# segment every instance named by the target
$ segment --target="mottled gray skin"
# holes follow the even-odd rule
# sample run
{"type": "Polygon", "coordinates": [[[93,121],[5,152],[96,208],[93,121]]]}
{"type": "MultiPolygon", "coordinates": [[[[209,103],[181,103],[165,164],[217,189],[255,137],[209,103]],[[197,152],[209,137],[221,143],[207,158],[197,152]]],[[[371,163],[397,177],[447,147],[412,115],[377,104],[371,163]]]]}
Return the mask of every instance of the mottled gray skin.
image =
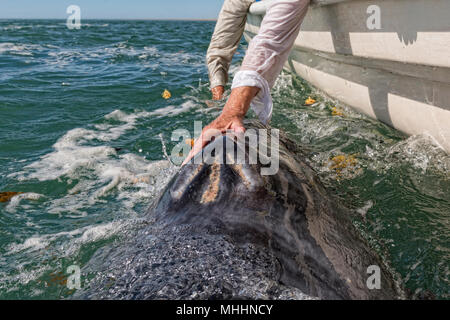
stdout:
{"type": "MultiPolygon", "coordinates": [[[[394,299],[403,297],[402,293],[380,259],[359,236],[345,210],[337,210],[311,168],[305,164],[295,145],[283,135],[280,139],[280,167],[277,174],[265,177],[260,174],[261,164],[196,164],[192,162],[183,167],[167,187],[155,208],[151,208],[146,225],[126,242],[118,247],[102,248],[83,271],[98,274],[88,287],[78,293],[75,298],[168,299],[227,299],[240,298],[307,299],[314,296],[323,299],[394,299]],[[366,285],[367,269],[371,265],[378,265],[381,269],[381,290],[369,290],[366,285]]],[[[210,150],[222,139],[231,139],[224,136],[209,145],[210,150]]],[[[247,123],[248,128],[262,127],[254,123],[247,123]]]]}

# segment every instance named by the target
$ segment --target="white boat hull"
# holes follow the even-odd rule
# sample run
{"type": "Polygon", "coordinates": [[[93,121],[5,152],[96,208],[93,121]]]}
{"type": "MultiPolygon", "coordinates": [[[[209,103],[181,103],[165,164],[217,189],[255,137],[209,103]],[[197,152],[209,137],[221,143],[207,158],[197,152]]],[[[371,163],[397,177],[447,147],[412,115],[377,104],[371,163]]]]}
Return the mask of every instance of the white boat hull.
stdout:
{"type": "MultiPolygon", "coordinates": [[[[301,31],[285,68],[298,75],[328,95],[341,101],[357,110],[392,126],[408,134],[429,134],[446,150],[450,153],[450,0],[317,0],[315,5],[311,6],[303,23],[301,31]],[[372,15],[369,7],[373,5],[379,6],[381,29],[370,30],[367,25],[367,21],[372,15]]],[[[269,0],[253,4],[249,14],[244,35],[248,41],[257,33],[269,0]]]]}

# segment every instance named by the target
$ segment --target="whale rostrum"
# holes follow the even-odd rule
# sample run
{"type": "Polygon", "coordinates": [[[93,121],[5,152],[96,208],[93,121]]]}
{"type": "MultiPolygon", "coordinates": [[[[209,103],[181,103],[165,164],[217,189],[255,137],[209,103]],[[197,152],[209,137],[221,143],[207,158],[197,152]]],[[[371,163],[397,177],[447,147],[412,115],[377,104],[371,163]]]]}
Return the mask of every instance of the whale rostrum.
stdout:
{"type": "Polygon", "coordinates": [[[87,298],[162,299],[231,299],[236,298],[261,299],[394,299],[403,298],[403,291],[390,270],[378,255],[359,234],[352,222],[351,212],[339,204],[322,185],[313,169],[307,165],[299,148],[283,134],[272,135],[271,129],[256,122],[246,122],[247,131],[257,137],[239,139],[229,135],[219,136],[189,163],[182,167],[163,192],[159,200],[150,210],[145,222],[129,239],[118,246],[109,246],[99,250],[83,270],[97,274],[92,282],[75,296],[87,298]],[[370,268],[378,271],[378,287],[369,286],[370,268]],[[264,168],[273,167],[268,158],[277,161],[276,171],[271,174],[262,174],[264,168]],[[259,143],[253,141],[264,141],[264,154],[258,149],[259,143]],[[263,132],[268,132],[268,137],[262,137],[263,132]],[[100,267],[98,261],[105,261],[100,267]]]}

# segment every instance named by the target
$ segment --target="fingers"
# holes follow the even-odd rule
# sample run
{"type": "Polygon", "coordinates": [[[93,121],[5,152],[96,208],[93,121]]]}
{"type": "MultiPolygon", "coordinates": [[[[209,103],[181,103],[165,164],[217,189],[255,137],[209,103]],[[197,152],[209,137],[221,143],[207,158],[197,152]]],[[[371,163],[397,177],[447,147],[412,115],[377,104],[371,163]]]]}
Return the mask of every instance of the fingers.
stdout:
{"type": "Polygon", "coordinates": [[[242,121],[239,119],[233,119],[235,120],[231,121],[228,127],[228,128],[237,133],[243,133],[245,132],[245,128],[242,121]]]}
{"type": "Polygon", "coordinates": [[[237,127],[232,129],[235,131],[233,132],[238,133],[245,133],[245,128],[243,127],[237,127]]]}
{"type": "Polygon", "coordinates": [[[182,166],[183,166],[189,162],[195,155],[195,154],[201,150],[202,150],[203,140],[202,133],[199,138],[196,139],[193,146],[185,160],[183,161],[182,166]]]}
{"type": "Polygon", "coordinates": [[[201,152],[203,148],[207,146],[214,138],[223,134],[230,130],[235,133],[241,134],[245,132],[245,128],[241,119],[239,118],[235,118],[225,123],[225,124],[217,119],[203,129],[199,137],[195,141],[193,146],[185,160],[183,161],[182,166],[188,163],[197,153],[201,152]]]}
{"type": "Polygon", "coordinates": [[[193,146],[185,160],[183,161],[182,166],[186,164],[198,153],[208,144],[216,137],[222,134],[222,131],[208,126],[203,129],[203,130],[199,137],[195,141],[193,146]]]}

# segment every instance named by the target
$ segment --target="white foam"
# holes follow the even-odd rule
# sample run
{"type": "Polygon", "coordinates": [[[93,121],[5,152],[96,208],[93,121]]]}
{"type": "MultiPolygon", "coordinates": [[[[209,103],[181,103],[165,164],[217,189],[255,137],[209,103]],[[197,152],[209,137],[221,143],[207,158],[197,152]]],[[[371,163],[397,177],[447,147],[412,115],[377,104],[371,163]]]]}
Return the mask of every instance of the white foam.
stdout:
{"type": "Polygon", "coordinates": [[[6,25],[8,26],[4,26],[3,29],[4,31],[13,30],[20,30],[24,28],[26,26],[20,25],[6,25]]]}
{"type": "Polygon", "coordinates": [[[189,64],[189,65],[198,66],[203,66],[204,64],[204,56],[200,54],[196,54],[188,52],[178,52],[174,53],[165,53],[159,60],[163,63],[170,65],[189,64]]]}
{"type": "Polygon", "coordinates": [[[38,200],[42,197],[45,197],[42,195],[37,193],[33,193],[29,192],[31,193],[25,193],[19,194],[11,198],[10,203],[6,206],[5,210],[11,213],[17,212],[17,208],[20,204],[22,200],[38,200]]]}
{"type": "Polygon", "coordinates": [[[132,46],[125,42],[120,42],[111,47],[102,48],[103,57],[106,53],[109,58],[113,58],[119,56],[117,55],[122,55],[132,57],[137,57],[140,59],[144,59],[157,57],[161,56],[157,48],[155,47],[146,46],[142,48],[135,48],[132,46]]]}
{"type": "Polygon", "coordinates": [[[100,225],[86,228],[82,233],[81,237],[74,241],[78,244],[82,244],[90,242],[93,242],[110,237],[116,234],[123,228],[123,224],[115,222],[100,225]]]}
{"type": "Polygon", "coordinates": [[[90,169],[94,168],[98,162],[106,160],[111,155],[115,154],[115,150],[113,148],[101,146],[97,147],[84,147],[78,146],[76,147],[63,147],[57,148],[54,152],[42,157],[40,161],[31,164],[25,167],[28,174],[22,172],[17,175],[13,174],[10,176],[16,176],[18,180],[22,180],[37,179],[41,181],[54,180],[62,176],[76,178],[79,176],[78,169],[90,169]]]}
{"type": "Polygon", "coordinates": [[[366,216],[368,211],[373,207],[374,203],[372,200],[368,200],[363,207],[356,209],[357,214],[358,212],[364,219],[366,216]]]}
{"type": "Polygon", "coordinates": [[[83,28],[84,27],[107,27],[110,25],[106,23],[107,24],[96,24],[82,23],[81,27],[83,28]]]}
{"type": "Polygon", "coordinates": [[[33,55],[32,51],[35,50],[40,50],[43,48],[39,45],[27,44],[17,44],[6,42],[4,43],[0,43],[0,54],[8,53],[11,54],[26,56],[31,56],[33,55]]]}
{"type": "MultiPolygon", "coordinates": [[[[54,214],[68,218],[78,218],[86,216],[91,208],[95,205],[106,201],[105,197],[112,195],[122,200],[118,205],[123,206],[123,210],[119,208],[121,215],[135,216],[139,214],[133,210],[137,204],[147,204],[153,200],[178,169],[166,161],[149,161],[139,154],[126,153],[118,155],[114,148],[107,146],[89,146],[94,141],[111,141],[118,138],[127,131],[134,128],[139,118],[154,116],[164,116],[176,114],[194,107],[195,103],[188,101],[178,107],[172,106],[149,112],[145,111],[128,114],[117,110],[105,116],[106,123],[98,124],[91,129],[77,128],[69,131],[56,142],[53,147],[54,151],[42,157],[37,161],[25,166],[22,171],[8,175],[21,181],[36,179],[40,181],[54,180],[65,178],[68,184],[77,183],[62,197],[45,201],[46,213],[54,214]]],[[[27,196],[23,196],[12,202],[8,209],[16,212],[25,206],[19,201],[27,196]]]]}
{"type": "Polygon", "coordinates": [[[391,163],[393,158],[396,158],[398,154],[402,154],[402,161],[408,162],[410,164],[423,172],[427,171],[430,167],[446,173],[450,172],[450,158],[433,137],[427,134],[412,135],[406,139],[401,141],[390,147],[387,151],[386,160],[392,159],[388,163],[391,163]]]}
{"type": "MultiPolygon", "coordinates": [[[[10,174],[9,177],[14,177],[20,180],[37,179],[41,181],[57,179],[62,176],[66,176],[72,178],[77,178],[79,175],[78,170],[83,169],[94,169],[100,164],[116,154],[115,149],[107,146],[84,146],[93,140],[108,142],[119,138],[128,131],[134,129],[137,119],[143,117],[147,117],[153,114],[159,114],[161,111],[149,112],[145,111],[131,114],[127,114],[119,110],[117,110],[105,116],[105,119],[111,120],[111,119],[123,122],[119,125],[106,124],[96,125],[94,129],[77,128],[69,131],[53,145],[54,151],[44,156],[38,161],[26,166],[22,172],[10,174]]],[[[182,107],[182,110],[187,109],[182,107]]]]}
{"type": "Polygon", "coordinates": [[[72,257],[78,253],[82,245],[109,238],[119,233],[124,228],[128,226],[129,222],[117,221],[98,225],[85,227],[66,232],[62,232],[54,234],[40,235],[33,236],[27,239],[22,243],[14,243],[8,246],[8,252],[2,257],[1,262],[4,265],[6,256],[14,255],[19,252],[29,254],[34,257],[32,259],[19,262],[14,266],[15,272],[0,272],[0,289],[8,288],[8,292],[13,291],[18,289],[20,285],[24,285],[39,278],[47,271],[52,268],[48,265],[42,264],[37,267],[29,267],[30,261],[36,261],[35,252],[47,250],[51,246],[50,252],[53,256],[57,255],[59,258],[72,257]],[[14,286],[10,287],[11,283],[14,286]]]}
{"type": "Polygon", "coordinates": [[[23,263],[16,265],[16,269],[20,273],[13,274],[4,272],[0,272],[0,279],[2,279],[0,282],[0,288],[5,289],[7,288],[6,292],[10,292],[18,290],[20,286],[26,285],[31,281],[35,280],[42,276],[44,272],[50,270],[49,266],[42,266],[36,267],[32,269],[27,268],[26,271],[23,263]],[[12,287],[8,287],[12,284],[12,287]]]}
{"type": "Polygon", "coordinates": [[[20,244],[14,244],[10,246],[11,253],[13,253],[29,249],[30,251],[34,251],[45,248],[48,244],[48,242],[45,238],[39,237],[32,237],[27,239],[24,243],[20,244]]]}
{"type": "Polygon", "coordinates": [[[161,190],[161,186],[165,185],[178,169],[165,160],[153,162],[134,154],[125,154],[115,158],[102,161],[95,164],[89,173],[85,173],[80,182],[70,190],[67,195],[49,202],[46,211],[50,213],[68,217],[78,218],[86,215],[88,209],[96,203],[102,202],[104,197],[114,192],[117,198],[127,202],[123,204],[127,209],[120,213],[135,216],[138,214],[134,211],[134,207],[140,203],[148,203],[154,199],[158,195],[161,190]]]}
{"type": "Polygon", "coordinates": [[[70,231],[66,231],[53,234],[39,235],[33,236],[27,239],[22,243],[13,243],[8,246],[8,255],[23,251],[30,253],[47,248],[50,244],[62,239],[63,238],[67,238],[62,247],[59,247],[58,255],[65,257],[74,254],[79,249],[82,244],[93,242],[113,236],[120,232],[127,224],[127,222],[115,221],[112,222],[94,226],[89,226],[76,229],[70,231]]]}
{"type": "Polygon", "coordinates": [[[194,108],[198,106],[199,105],[194,102],[195,101],[189,100],[177,107],[177,106],[170,105],[153,111],[148,114],[154,116],[156,115],[161,116],[167,116],[172,117],[187,111],[194,108]]]}
{"type": "Polygon", "coordinates": [[[146,62],[160,56],[156,47],[147,47],[136,49],[133,47],[128,45],[124,42],[115,44],[113,47],[93,47],[81,52],[76,49],[70,49],[54,47],[56,50],[49,52],[45,63],[53,65],[64,66],[78,59],[85,61],[97,60],[114,59],[121,55],[131,57],[136,57],[142,61],[146,62]]]}

